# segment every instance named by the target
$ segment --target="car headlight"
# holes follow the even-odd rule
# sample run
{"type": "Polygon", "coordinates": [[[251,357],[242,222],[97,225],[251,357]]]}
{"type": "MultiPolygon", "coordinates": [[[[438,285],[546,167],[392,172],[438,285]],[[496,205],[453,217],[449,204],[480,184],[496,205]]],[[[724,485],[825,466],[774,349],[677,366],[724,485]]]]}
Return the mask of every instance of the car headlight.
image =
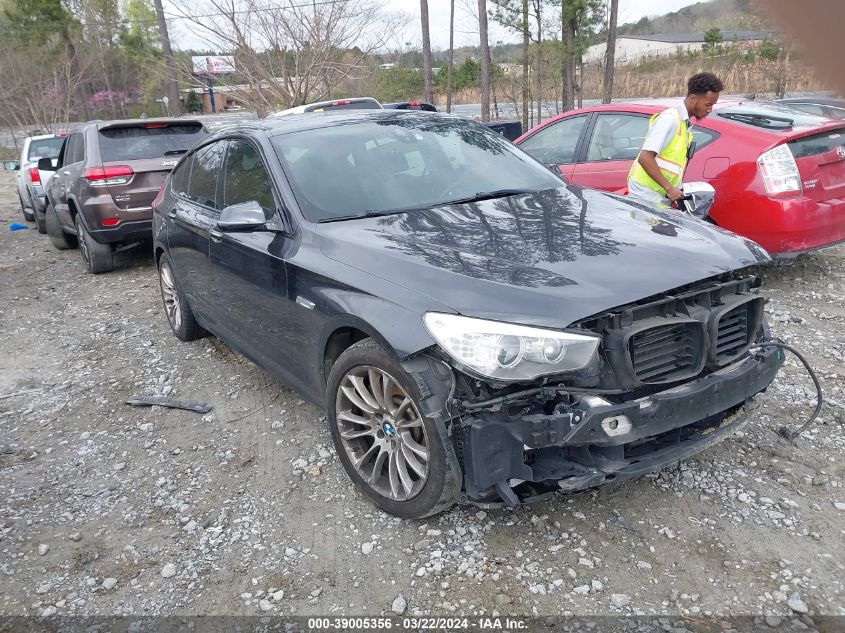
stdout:
{"type": "Polygon", "coordinates": [[[427,330],[443,350],[455,360],[482,376],[505,381],[531,380],[543,375],[574,371],[586,367],[594,357],[600,341],[599,337],[441,313],[428,312],[424,316],[424,323],[427,330]]]}

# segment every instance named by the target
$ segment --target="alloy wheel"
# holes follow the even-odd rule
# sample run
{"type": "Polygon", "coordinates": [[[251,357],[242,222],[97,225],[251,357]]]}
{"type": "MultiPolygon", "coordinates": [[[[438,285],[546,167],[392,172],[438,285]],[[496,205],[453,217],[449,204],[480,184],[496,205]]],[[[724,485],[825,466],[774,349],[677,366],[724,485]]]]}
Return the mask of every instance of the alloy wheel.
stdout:
{"type": "Polygon", "coordinates": [[[160,266],[160,282],[163,300],[166,313],[171,326],[175,330],[180,330],[182,322],[182,315],[179,297],[172,271],[168,263],[164,260],[160,266]]]}
{"type": "Polygon", "coordinates": [[[426,483],[430,461],[429,444],[423,421],[411,397],[391,375],[374,366],[358,366],[349,370],[342,378],[336,395],[336,415],[338,430],[342,445],[353,467],[368,486],[381,495],[394,501],[406,501],[418,495],[426,483]]]}

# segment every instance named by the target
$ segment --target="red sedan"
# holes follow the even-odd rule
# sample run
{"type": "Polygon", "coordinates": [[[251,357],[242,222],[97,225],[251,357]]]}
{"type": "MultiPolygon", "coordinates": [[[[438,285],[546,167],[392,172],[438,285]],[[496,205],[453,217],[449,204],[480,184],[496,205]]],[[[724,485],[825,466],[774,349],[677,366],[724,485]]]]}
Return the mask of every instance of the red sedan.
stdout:
{"type": "MultiPolygon", "coordinates": [[[[720,226],[755,240],[773,255],[787,257],[845,241],[845,122],[815,116],[778,105],[725,99],[717,104],[710,116],[692,126],[697,148],[687,168],[683,181],[707,181],[716,188],[716,201],[709,217],[720,226]]],[[[655,102],[599,105],[561,114],[524,133],[515,143],[540,161],[558,168],[570,183],[610,191],[626,189],[627,174],[640,149],[652,115],[678,102],[655,102]]]]}

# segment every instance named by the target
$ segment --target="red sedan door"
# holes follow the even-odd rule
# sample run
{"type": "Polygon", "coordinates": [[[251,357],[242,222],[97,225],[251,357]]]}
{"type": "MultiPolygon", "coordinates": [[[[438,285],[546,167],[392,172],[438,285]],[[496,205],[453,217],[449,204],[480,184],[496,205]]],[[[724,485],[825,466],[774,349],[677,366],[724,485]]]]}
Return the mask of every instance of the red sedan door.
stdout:
{"type": "Polygon", "coordinates": [[[612,192],[625,188],[627,184],[627,175],[633,162],[638,154],[648,130],[650,116],[646,114],[619,112],[599,112],[588,131],[587,148],[583,161],[575,166],[571,183],[612,192]]]}

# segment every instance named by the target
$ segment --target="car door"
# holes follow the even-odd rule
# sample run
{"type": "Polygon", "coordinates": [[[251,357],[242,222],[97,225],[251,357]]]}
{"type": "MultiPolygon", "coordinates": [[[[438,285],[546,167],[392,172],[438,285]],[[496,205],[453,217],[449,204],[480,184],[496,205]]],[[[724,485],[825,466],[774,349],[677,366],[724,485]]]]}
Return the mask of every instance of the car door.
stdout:
{"type": "Polygon", "coordinates": [[[587,113],[563,118],[543,127],[519,144],[520,148],[539,161],[556,169],[569,180],[575,168],[577,162],[591,114],[587,113]]]}
{"type": "Polygon", "coordinates": [[[62,154],[57,172],[51,180],[50,188],[56,197],[52,199],[53,204],[60,223],[66,230],[75,234],[75,224],[70,212],[69,201],[76,196],[80,188],[80,180],[84,178],[85,154],[84,131],[78,131],[71,134],[63,147],[62,154]]]}
{"type": "Polygon", "coordinates": [[[216,333],[220,306],[216,305],[212,272],[209,257],[211,231],[215,229],[221,206],[219,201],[218,182],[228,141],[220,140],[201,147],[180,164],[171,181],[171,190],[175,201],[167,216],[167,238],[170,255],[181,287],[194,311],[204,325],[216,333]]]}
{"type": "Polygon", "coordinates": [[[293,306],[289,298],[286,259],[293,245],[290,235],[283,227],[290,225],[281,213],[280,199],[259,147],[248,139],[232,139],[229,145],[222,174],[221,191],[223,208],[247,202],[257,202],[263,209],[268,223],[265,229],[250,231],[212,231],[210,248],[216,297],[220,307],[220,326],[226,341],[295,388],[302,379],[302,372],[295,370],[296,362],[293,356],[300,343],[291,336],[295,328],[290,328],[293,306]]]}
{"type": "Polygon", "coordinates": [[[571,180],[573,184],[609,191],[616,191],[627,187],[627,175],[641,148],[649,127],[649,115],[636,113],[602,112],[596,116],[589,129],[585,155],[582,162],[575,166],[571,180]]]}

